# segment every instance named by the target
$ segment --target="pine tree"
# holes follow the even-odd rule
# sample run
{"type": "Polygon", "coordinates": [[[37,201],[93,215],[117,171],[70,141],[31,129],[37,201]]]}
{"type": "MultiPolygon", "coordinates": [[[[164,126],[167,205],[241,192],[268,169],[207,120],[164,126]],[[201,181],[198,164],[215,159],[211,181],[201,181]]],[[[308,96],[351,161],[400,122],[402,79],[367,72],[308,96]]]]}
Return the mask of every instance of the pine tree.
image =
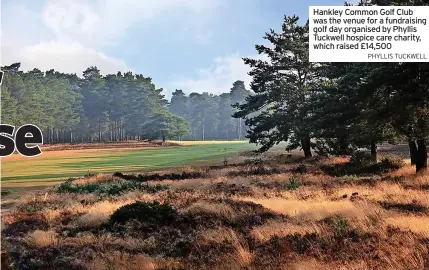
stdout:
{"type": "Polygon", "coordinates": [[[246,124],[248,128],[248,137],[252,143],[261,144],[259,151],[266,151],[274,145],[284,141],[288,143],[288,150],[301,146],[306,157],[311,157],[311,138],[314,132],[309,122],[308,102],[313,88],[313,82],[315,74],[316,66],[308,61],[308,22],[302,26],[298,25],[299,18],[295,16],[291,17],[286,16],[282,28],[282,33],[276,33],[273,29],[263,37],[272,43],[272,47],[257,44],[256,49],[259,54],[268,56],[270,62],[266,61],[247,58],[243,60],[253,69],[249,74],[254,77],[250,87],[255,94],[248,97],[245,104],[238,106],[239,111],[233,115],[238,118],[246,118],[246,124]]]}
{"type": "Polygon", "coordinates": [[[325,154],[350,154],[358,148],[367,148],[371,150],[373,160],[377,161],[377,144],[384,141],[392,141],[398,136],[390,123],[377,117],[379,105],[375,104],[371,104],[363,98],[359,91],[362,77],[366,75],[372,68],[372,63],[327,63],[320,66],[318,76],[325,79],[315,91],[310,104],[311,117],[316,133],[317,141],[316,148],[325,154]]]}
{"type": "Polygon", "coordinates": [[[224,93],[220,95],[220,99],[218,107],[219,119],[219,133],[218,138],[223,138],[227,140],[231,140],[234,136],[233,131],[235,131],[236,125],[236,119],[232,118],[233,111],[231,97],[229,93],[224,93]]]}
{"type": "Polygon", "coordinates": [[[101,75],[99,69],[96,67],[90,67],[83,72],[84,78],[81,83],[80,87],[83,98],[83,107],[86,118],[88,120],[89,138],[88,138],[91,142],[93,139],[94,134],[99,142],[102,140],[102,133],[106,127],[108,119],[107,96],[105,90],[105,83],[104,79],[101,75]]]}
{"type": "MultiPolygon", "coordinates": [[[[237,81],[233,83],[233,86],[230,91],[231,105],[238,106],[244,104],[247,96],[249,95],[249,91],[247,90],[246,89],[243,81],[237,81]]],[[[238,139],[240,140],[245,136],[246,132],[246,127],[245,122],[242,118],[238,118],[235,122],[236,130],[238,139]]],[[[234,109],[234,113],[238,110],[234,109]]]]}
{"type": "Polygon", "coordinates": [[[188,99],[182,90],[180,90],[176,89],[172,94],[171,103],[170,101],[169,107],[169,111],[173,114],[180,116],[184,118],[188,118],[188,112],[187,103],[188,99]]]}

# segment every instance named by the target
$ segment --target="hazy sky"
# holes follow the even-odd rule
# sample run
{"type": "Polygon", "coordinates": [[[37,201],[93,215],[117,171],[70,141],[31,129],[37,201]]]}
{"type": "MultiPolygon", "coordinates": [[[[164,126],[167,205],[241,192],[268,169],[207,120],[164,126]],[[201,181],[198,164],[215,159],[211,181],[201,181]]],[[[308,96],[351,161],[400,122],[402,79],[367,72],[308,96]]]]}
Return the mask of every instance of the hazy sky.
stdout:
{"type": "Polygon", "coordinates": [[[119,71],[131,71],[152,77],[156,85],[165,89],[164,93],[169,97],[171,92],[178,88],[183,89],[186,93],[207,91],[213,93],[228,92],[234,80],[243,80],[249,84],[248,67],[243,64],[241,57],[256,57],[254,45],[264,43],[263,34],[271,28],[279,31],[285,15],[297,14],[306,21],[308,15],[308,5],[344,5],[342,0],[151,0],[1,0],[1,64],[6,65],[21,61],[23,69],[38,68],[42,70],[55,69],[60,71],[80,74],[87,66],[96,65],[105,74],[119,71]]]}

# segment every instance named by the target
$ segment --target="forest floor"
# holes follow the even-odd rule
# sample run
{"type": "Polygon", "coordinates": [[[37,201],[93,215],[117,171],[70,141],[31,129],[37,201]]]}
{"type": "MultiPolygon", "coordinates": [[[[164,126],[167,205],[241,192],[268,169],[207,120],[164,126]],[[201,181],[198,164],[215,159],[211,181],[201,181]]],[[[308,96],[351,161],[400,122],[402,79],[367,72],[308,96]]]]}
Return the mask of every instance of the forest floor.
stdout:
{"type": "MultiPolygon", "coordinates": [[[[219,160],[211,165],[171,168],[139,174],[105,173],[78,178],[41,192],[22,197],[18,206],[3,217],[2,248],[9,251],[9,259],[17,269],[274,269],[429,269],[429,174],[415,175],[414,168],[409,165],[383,160],[376,164],[359,167],[352,165],[347,157],[317,158],[305,159],[295,153],[291,155],[275,151],[256,157],[245,151],[225,164],[219,160]]],[[[379,147],[382,152],[402,156],[406,148],[379,147]]]]}

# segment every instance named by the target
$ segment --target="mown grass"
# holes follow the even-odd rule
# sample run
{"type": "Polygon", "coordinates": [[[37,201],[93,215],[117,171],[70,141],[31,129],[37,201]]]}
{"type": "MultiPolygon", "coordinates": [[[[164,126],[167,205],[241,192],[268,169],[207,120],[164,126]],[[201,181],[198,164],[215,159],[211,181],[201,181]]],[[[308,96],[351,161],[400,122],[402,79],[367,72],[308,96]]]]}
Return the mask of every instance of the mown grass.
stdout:
{"type": "Polygon", "coordinates": [[[32,158],[20,158],[8,160],[8,158],[2,159],[1,175],[2,187],[37,185],[48,185],[65,180],[66,178],[82,176],[88,173],[112,173],[117,171],[126,172],[148,171],[162,169],[191,164],[202,164],[219,160],[219,164],[223,163],[223,158],[227,157],[244,150],[254,149],[255,147],[245,142],[232,142],[212,143],[209,142],[205,143],[184,146],[144,149],[121,149],[113,151],[109,150],[79,150],[63,151],[54,154],[47,152],[38,157],[32,158]]]}

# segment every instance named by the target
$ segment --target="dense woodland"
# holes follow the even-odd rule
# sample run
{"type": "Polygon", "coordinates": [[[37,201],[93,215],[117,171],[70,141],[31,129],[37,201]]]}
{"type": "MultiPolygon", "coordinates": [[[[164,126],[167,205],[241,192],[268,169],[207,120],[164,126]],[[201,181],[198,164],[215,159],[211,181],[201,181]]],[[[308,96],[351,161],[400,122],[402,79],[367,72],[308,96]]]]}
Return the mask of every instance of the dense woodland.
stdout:
{"type": "Polygon", "coordinates": [[[151,78],[129,72],[102,76],[96,67],[88,67],[79,78],[76,74],[65,74],[52,70],[44,72],[37,69],[27,72],[19,71],[20,63],[16,63],[2,68],[6,75],[2,87],[2,122],[17,126],[28,123],[35,124],[43,130],[45,143],[107,141],[120,141],[130,139],[191,139],[195,140],[216,139],[243,139],[245,135],[244,120],[231,118],[234,111],[230,104],[244,101],[249,92],[245,89],[243,81],[235,82],[230,92],[217,96],[206,93],[191,93],[188,97],[180,90],[175,90],[170,105],[162,93],[163,89],[155,87],[151,78]]]}
{"type": "MultiPolygon", "coordinates": [[[[235,82],[230,92],[217,96],[206,93],[191,93],[188,97],[181,89],[174,92],[170,104],[165,100],[161,89],[156,88],[150,78],[129,73],[101,76],[97,68],[91,67],[83,72],[83,77],[51,71],[43,72],[36,69],[29,72],[18,71],[19,63],[4,68],[6,76],[2,90],[2,118],[5,123],[16,124],[33,123],[44,129],[46,142],[108,140],[121,140],[129,138],[171,138],[201,140],[208,139],[241,139],[245,137],[260,146],[259,151],[264,152],[280,142],[288,142],[287,150],[302,148],[306,157],[312,156],[314,150],[319,154],[350,154],[360,148],[367,148],[375,161],[377,159],[377,143],[405,141],[409,144],[411,160],[419,172],[427,167],[427,141],[429,137],[429,63],[310,63],[308,54],[309,44],[309,24],[300,25],[298,16],[286,16],[280,33],[271,29],[264,38],[270,42],[270,46],[256,45],[257,53],[268,56],[268,60],[243,59],[251,69],[250,74],[253,78],[250,91],[246,90],[242,81],[235,82]]],[[[375,0],[362,2],[358,5],[394,5],[399,4],[428,5],[427,1],[401,1],[375,0]]]]}

